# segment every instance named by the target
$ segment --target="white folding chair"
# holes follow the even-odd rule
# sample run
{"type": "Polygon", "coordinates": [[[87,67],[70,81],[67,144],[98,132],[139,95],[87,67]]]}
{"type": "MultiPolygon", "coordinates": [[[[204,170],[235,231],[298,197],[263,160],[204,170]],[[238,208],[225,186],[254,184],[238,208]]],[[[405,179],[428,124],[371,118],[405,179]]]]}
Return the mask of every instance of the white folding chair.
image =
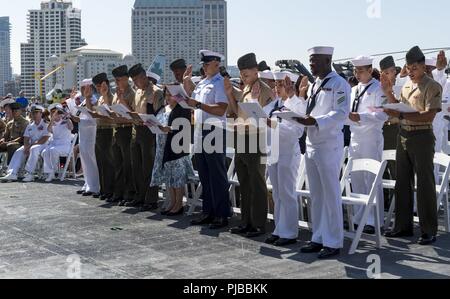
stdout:
{"type": "MultiPolygon", "coordinates": [[[[449,200],[448,195],[449,187],[450,165],[450,156],[442,153],[436,153],[434,159],[434,165],[439,167],[443,169],[442,175],[438,177],[440,177],[440,182],[436,182],[437,208],[439,212],[441,203],[442,203],[444,210],[444,222],[445,232],[450,232],[449,205],[449,200]]],[[[386,221],[388,229],[390,227],[390,223],[393,222],[393,217],[395,210],[395,197],[393,201],[392,201],[386,221]]],[[[413,219],[418,223],[418,216],[413,219]]],[[[414,188],[417,190],[417,187],[414,188]]]]}
{"type": "Polygon", "coordinates": [[[74,148],[78,138],[78,134],[74,134],[71,141],[69,154],[64,155],[60,155],[58,162],[61,158],[66,158],[66,161],[63,168],[58,168],[58,175],[61,182],[65,180],[68,171],[69,165],[72,165],[72,175],[75,180],[76,178],[76,163],[74,155],[74,148]]]}
{"type": "MultiPolygon", "coordinates": [[[[382,178],[388,162],[379,162],[375,160],[367,159],[354,160],[350,159],[348,163],[342,179],[342,184],[345,185],[345,194],[347,195],[342,197],[343,204],[352,207],[355,205],[364,207],[364,212],[356,233],[353,229],[353,217],[352,208],[348,214],[350,226],[350,230],[345,232],[345,236],[353,240],[352,244],[349,251],[350,255],[355,253],[362,236],[364,228],[368,222],[369,213],[374,213],[376,230],[375,239],[377,247],[381,249],[381,222],[379,218],[379,206],[376,201],[377,193],[380,184],[382,184],[382,178]],[[376,176],[369,195],[352,193],[350,175],[356,172],[368,172],[373,174],[376,176]]],[[[366,239],[372,239],[369,235],[366,239]]]]}
{"type": "MultiPolygon", "coordinates": [[[[383,154],[382,161],[391,162],[395,162],[396,160],[396,150],[388,150],[383,152],[383,154]]],[[[391,203],[384,225],[384,230],[388,230],[391,224],[392,217],[394,212],[395,204],[393,206],[391,203]]],[[[395,191],[396,181],[394,180],[382,179],[383,185],[383,189],[386,189],[390,191],[395,191]]],[[[392,201],[395,201],[395,194],[392,199],[392,201]]]]}

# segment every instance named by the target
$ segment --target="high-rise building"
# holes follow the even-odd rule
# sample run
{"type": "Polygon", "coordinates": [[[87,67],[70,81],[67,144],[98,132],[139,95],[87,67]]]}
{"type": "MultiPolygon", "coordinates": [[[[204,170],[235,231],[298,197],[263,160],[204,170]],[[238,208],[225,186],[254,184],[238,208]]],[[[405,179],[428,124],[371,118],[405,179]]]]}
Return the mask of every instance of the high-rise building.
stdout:
{"type": "Polygon", "coordinates": [[[11,27],[10,26],[9,17],[0,17],[0,97],[6,95],[4,87],[6,82],[11,81],[12,77],[11,60],[10,52],[11,54],[10,43],[10,31],[11,27]]]}
{"type": "Polygon", "coordinates": [[[57,0],[43,1],[39,10],[29,10],[28,17],[28,42],[21,44],[21,65],[22,87],[26,96],[45,95],[45,83],[40,84],[39,79],[46,75],[46,60],[54,55],[59,56],[86,45],[85,41],[81,37],[81,10],[73,7],[71,1],[57,0]]]}
{"type": "Polygon", "coordinates": [[[46,65],[46,72],[49,73],[54,70],[58,70],[45,80],[46,90],[49,91],[53,89],[57,86],[63,90],[70,90],[84,79],[91,78],[96,75],[103,72],[107,73],[110,80],[113,81],[112,70],[121,65],[128,65],[129,68],[135,64],[136,64],[136,59],[130,55],[123,57],[123,54],[107,49],[103,49],[98,47],[88,46],[84,46],[68,53],[58,56],[54,55],[47,60],[46,65]]]}
{"type": "Polygon", "coordinates": [[[170,62],[179,58],[184,58],[188,63],[198,66],[200,49],[207,49],[219,52],[227,56],[227,3],[223,0],[136,0],[132,12],[132,51],[137,60],[147,68],[158,54],[165,55],[168,62],[164,71],[163,82],[175,80],[169,68],[170,62]]]}

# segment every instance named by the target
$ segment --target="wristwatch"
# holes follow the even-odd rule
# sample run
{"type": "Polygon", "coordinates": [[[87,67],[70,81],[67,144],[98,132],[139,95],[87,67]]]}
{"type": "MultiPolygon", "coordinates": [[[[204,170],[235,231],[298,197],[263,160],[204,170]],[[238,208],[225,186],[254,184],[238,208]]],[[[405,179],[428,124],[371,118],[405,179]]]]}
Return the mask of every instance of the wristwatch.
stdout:
{"type": "Polygon", "coordinates": [[[202,106],[202,103],[201,102],[197,102],[196,106],[195,104],[195,109],[201,110],[202,106]]]}

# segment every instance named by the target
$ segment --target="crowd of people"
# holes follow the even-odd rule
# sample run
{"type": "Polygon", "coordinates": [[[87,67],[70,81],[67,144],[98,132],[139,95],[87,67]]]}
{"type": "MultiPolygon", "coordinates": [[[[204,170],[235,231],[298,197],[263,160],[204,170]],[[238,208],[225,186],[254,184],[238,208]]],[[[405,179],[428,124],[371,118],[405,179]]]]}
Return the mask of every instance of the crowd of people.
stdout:
{"type": "MultiPolygon", "coordinates": [[[[344,225],[340,179],[344,146],[349,146],[349,158],[382,161],[383,150],[397,150],[397,162],[389,164],[386,175],[396,181],[396,226],[385,234],[388,238],[413,237],[414,195],[414,181],[417,176],[417,212],[420,219],[421,235],[418,244],[429,245],[436,241],[438,226],[433,159],[436,152],[443,152],[448,144],[448,124],[443,106],[450,93],[450,84],[446,77],[447,60],[443,51],[435,59],[427,59],[418,46],[413,48],[406,54],[406,66],[398,68],[392,56],[382,58],[378,69],[374,67],[372,57],[360,56],[353,59],[354,76],[349,78],[332,70],[334,48],[330,47],[314,47],[309,50],[311,72],[315,80],[310,82],[308,76],[285,70],[272,71],[264,61],[259,62],[253,52],[239,58],[240,81],[235,82],[221,66],[224,56],[208,50],[201,50],[201,78],[193,77],[193,67],[180,58],[170,65],[177,82],[165,85],[158,84],[161,77],[145,70],[141,64],[132,67],[120,66],[110,74],[102,73],[81,82],[64,102],[46,107],[38,104],[25,105],[9,97],[0,103],[4,115],[0,121],[0,152],[6,152],[8,170],[1,180],[31,182],[35,180],[40,160],[46,183],[56,179],[61,162],[60,157],[68,154],[77,132],[79,140],[75,153],[80,157],[85,185],[77,193],[86,197],[92,196],[120,206],[135,207],[144,212],[158,210],[159,188],[165,187],[171,203],[161,214],[171,217],[184,214],[185,187],[195,175],[196,169],[202,188],[202,215],[190,224],[206,226],[213,230],[227,228],[232,213],[227,155],[227,141],[233,140],[235,169],[239,183],[239,204],[242,215],[242,225],[230,229],[231,233],[253,238],[266,235],[269,209],[273,209],[275,229],[267,238],[266,243],[281,246],[295,244],[298,238],[299,204],[296,188],[301,160],[305,161],[311,197],[312,240],[300,249],[304,253],[317,253],[321,259],[338,255],[344,244],[344,225]],[[404,113],[384,105],[404,103],[417,112],[404,113]],[[249,110],[259,108],[265,114],[255,117],[264,124],[255,126],[249,110]],[[293,112],[295,116],[289,122],[279,116],[284,112],[293,112]],[[351,141],[345,145],[344,127],[350,128],[351,141]],[[271,183],[273,208],[269,204],[268,177],[271,183]],[[109,77],[114,77],[116,87],[114,92],[109,77]]],[[[360,223],[364,210],[355,208],[355,226],[364,225],[364,234],[374,234],[378,224],[384,220],[384,192],[380,184],[377,195],[380,216],[372,212],[367,223],[360,223]]],[[[352,175],[351,182],[353,192],[366,195],[371,191],[375,176],[363,173],[352,175]]]]}

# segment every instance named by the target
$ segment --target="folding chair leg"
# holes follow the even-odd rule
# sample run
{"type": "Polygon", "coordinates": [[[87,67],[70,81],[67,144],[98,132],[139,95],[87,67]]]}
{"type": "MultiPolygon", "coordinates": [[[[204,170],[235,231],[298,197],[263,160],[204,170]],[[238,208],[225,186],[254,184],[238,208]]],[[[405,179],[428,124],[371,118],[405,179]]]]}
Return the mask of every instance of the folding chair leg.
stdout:
{"type": "MultiPolygon", "coordinates": [[[[351,255],[355,254],[360,241],[363,233],[364,227],[367,222],[371,207],[367,206],[366,207],[363,216],[357,230],[353,241],[349,251],[349,255],[351,255]]],[[[353,214],[349,217],[353,218],[353,214]]],[[[350,221],[353,222],[353,220],[350,221]]]]}
{"type": "Polygon", "coordinates": [[[397,198],[393,197],[389,211],[386,217],[384,228],[387,232],[391,226],[391,221],[392,223],[395,207],[395,203],[396,199],[397,198]]]}
{"type": "Polygon", "coordinates": [[[377,248],[380,249],[381,249],[382,246],[381,241],[381,227],[380,212],[379,202],[378,200],[375,206],[375,224],[376,236],[376,240],[377,248]]]}
{"type": "Polygon", "coordinates": [[[202,187],[200,183],[198,187],[196,190],[194,186],[193,193],[193,198],[189,208],[188,215],[191,216],[194,214],[196,207],[199,205],[200,201],[200,196],[202,192],[202,187]]]}
{"type": "Polygon", "coordinates": [[[444,209],[445,223],[444,221],[445,227],[445,231],[448,233],[450,233],[450,226],[449,209],[449,200],[448,193],[446,193],[446,194],[444,197],[444,209]]]}

